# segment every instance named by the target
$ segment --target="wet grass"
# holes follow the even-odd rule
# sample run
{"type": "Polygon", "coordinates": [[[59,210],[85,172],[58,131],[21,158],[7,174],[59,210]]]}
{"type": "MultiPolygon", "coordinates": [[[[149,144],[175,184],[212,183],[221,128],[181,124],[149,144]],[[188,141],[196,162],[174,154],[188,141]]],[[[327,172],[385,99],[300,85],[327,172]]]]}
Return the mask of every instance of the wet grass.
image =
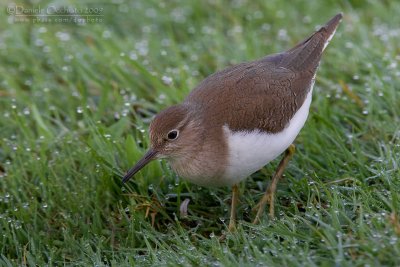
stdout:
{"type": "Polygon", "coordinates": [[[10,266],[17,265],[43,266],[68,265],[122,266],[126,265],[207,266],[359,266],[400,266],[400,172],[398,166],[400,162],[400,83],[399,79],[400,5],[394,1],[307,1],[292,4],[284,1],[215,1],[191,3],[184,1],[137,1],[131,3],[87,4],[69,2],[73,6],[103,7],[104,22],[85,25],[46,23],[7,23],[4,6],[0,29],[0,265],[10,266]],[[209,74],[231,64],[258,58],[290,47],[339,11],[345,12],[345,18],[324,56],[318,75],[309,119],[296,141],[297,151],[278,188],[275,221],[265,217],[260,225],[249,224],[255,214],[250,210],[260,198],[277,164],[273,162],[241,184],[238,231],[219,243],[218,237],[226,232],[230,195],[229,188],[213,189],[202,188],[179,180],[164,162],[153,162],[124,187],[119,178],[143,153],[148,145],[147,128],[153,115],[169,105],[180,102],[193,87],[209,74]],[[186,199],[190,199],[187,217],[181,218],[178,207],[186,199]]]}

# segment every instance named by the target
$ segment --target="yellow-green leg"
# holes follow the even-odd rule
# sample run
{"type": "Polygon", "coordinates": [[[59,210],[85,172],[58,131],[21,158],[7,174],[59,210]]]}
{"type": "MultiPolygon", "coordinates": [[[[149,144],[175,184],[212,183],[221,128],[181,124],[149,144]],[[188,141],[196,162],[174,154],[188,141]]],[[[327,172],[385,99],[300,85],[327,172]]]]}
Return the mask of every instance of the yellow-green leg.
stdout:
{"type": "Polygon", "coordinates": [[[259,208],[258,209],[256,216],[253,222],[253,224],[258,224],[264,211],[267,203],[269,204],[269,213],[271,218],[275,217],[274,216],[274,196],[276,191],[277,185],[288,163],[292,157],[295,151],[295,147],[292,143],[292,146],[291,144],[287,150],[286,149],[285,155],[279,164],[277,169],[273,177],[270,185],[267,189],[265,193],[260,201],[256,206],[255,209],[259,208]]]}
{"type": "Polygon", "coordinates": [[[238,201],[239,191],[238,185],[234,185],[232,188],[232,193],[231,208],[230,219],[228,229],[231,233],[232,232],[236,230],[236,210],[238,201]]]}

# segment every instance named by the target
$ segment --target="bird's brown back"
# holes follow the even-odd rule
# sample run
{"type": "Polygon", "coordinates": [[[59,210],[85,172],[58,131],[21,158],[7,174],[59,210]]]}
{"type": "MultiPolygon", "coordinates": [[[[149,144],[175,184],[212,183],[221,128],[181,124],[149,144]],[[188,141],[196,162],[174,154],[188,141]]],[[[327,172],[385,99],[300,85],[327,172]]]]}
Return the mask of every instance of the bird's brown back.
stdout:
{"type": "Polygon", "coordinates": [[[206,78],[189,94],[184,103],[201,109],[204,116],[209,122],[210,127],[220,127],[226,124],[233,131],[250,131],[256,128],[266,132],[273,133],[281,131],[302,105],[310,89],[326,43],[335,30],[342,17],[339,13],[322,28],[293,48],[285,52],[265,57],[259,60],[239,64],[220,71],[206,78]],[[213,116],[221,113],[225,116],[213,116]]]}

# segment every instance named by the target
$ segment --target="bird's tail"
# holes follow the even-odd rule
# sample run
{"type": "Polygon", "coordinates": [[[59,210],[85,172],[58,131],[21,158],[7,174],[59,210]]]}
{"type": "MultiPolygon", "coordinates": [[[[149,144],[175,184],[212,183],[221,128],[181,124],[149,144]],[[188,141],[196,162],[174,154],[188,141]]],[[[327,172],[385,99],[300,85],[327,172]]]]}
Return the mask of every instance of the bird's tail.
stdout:
{"type": "Polygon", "coordinates": [[[285,58],[281,62],[281,66],[289,69],[296,70],[308,70],[317,68],[323,52],[326,47],[334,35],[339,24],[343,17],[342,13],[339,13],[333,17],[333,18],[317,31],[309,37],[292,48],[285,53],[286,54],[285,58]]]}

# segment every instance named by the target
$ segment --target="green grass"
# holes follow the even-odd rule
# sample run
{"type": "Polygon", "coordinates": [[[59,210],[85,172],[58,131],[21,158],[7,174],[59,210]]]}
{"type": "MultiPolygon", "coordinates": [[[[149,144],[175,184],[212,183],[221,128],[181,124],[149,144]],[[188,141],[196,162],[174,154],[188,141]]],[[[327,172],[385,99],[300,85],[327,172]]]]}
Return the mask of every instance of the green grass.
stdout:
{"type": "MultiPolygon", "coordinates": [[[[392,1],[306,1],[291,3],[285,1],[145,1],[87,4],[71,1],[62,3],[79,7],[104,7],[104,22],[87,25],[31,23],[8,24],[4,2],[0,22],[0,265],[58,266],[62,265],[101,266],[151,265],[160,266],[233,266],[400,266],[400,72],[398,67],[400,59],[400,3],[392,1]],[[121,184],[120,177],[144,152],[148,145],[148,125],[153,115],[169,105],[180,102],[191,89],[208,75],[231,64],[254,59],[289,48],[339,11],[344,11],[345,17],[323,58],[318,75],[309,119],[296,141],[297,151],[278,187],[276,202],[276,219],[270,221],[266,215],[260,225],[251,225],[254,214],[251,209],[260,198],[278,162],[274,162],[240,184],[239,225],[237,233],[229,234],[223,243],[217,237],[226,232],[230,197],[230,188],[206,189],[181,181],[164,162],[153,162],[125,186],[121,184]],[[179,218],[179,205],[186,198],[190,199],[188,218],[179,218]]],[[[50,2],[42,1],[40,6],[45,7],[50,2]]]]}

